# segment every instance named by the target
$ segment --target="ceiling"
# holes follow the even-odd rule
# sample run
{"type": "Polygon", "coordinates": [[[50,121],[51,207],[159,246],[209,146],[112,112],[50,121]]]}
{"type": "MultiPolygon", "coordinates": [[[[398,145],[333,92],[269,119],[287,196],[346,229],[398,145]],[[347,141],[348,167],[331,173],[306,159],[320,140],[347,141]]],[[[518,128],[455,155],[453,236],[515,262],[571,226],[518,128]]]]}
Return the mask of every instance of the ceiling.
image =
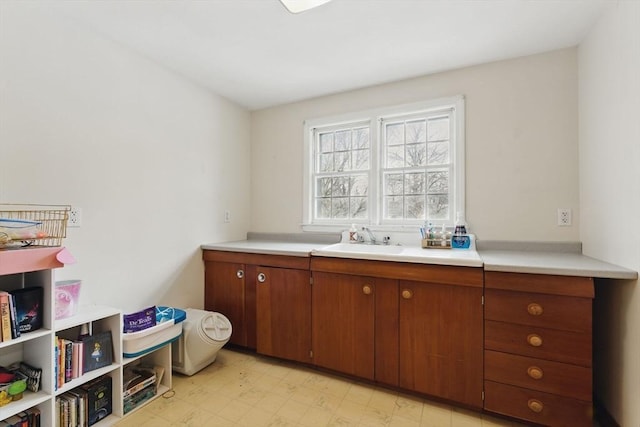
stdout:
{"type": "Polygon", "coordinates": [[[251,110],[482,63],[548,51],[577,45],[606,8],[614,4],[613,0],[337,0],[300,14],[290,14],[278,0],[52,0],[42,2],[42,7],[52,8],[58,17],[70,18],[107,37],[251,110]]]}

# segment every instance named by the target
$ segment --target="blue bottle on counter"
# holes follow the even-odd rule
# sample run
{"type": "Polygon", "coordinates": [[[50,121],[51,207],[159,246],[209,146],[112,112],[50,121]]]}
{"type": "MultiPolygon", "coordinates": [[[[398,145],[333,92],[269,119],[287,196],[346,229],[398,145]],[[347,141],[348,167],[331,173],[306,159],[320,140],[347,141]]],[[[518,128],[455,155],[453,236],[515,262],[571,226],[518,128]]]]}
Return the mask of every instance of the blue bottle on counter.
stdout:
{"type": "Polygon", "coordinates": [[[468,236],[467,231],[466,225],[462,217],[461,213],[458,213],[453,235],[451,239],[451,247],[459,249],[468,249],[470,246],[470,236],[468,236]]]}

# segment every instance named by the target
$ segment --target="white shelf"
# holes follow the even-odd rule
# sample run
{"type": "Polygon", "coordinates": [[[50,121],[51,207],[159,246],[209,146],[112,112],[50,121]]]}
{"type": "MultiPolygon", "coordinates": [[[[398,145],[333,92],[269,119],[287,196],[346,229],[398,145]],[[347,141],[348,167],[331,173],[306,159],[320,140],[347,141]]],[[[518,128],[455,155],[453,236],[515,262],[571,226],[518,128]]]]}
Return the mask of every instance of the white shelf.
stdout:
{"type": "Polygon", "coordinates": [[[0,290],[12,291],[20,287],[40,286],[44,288],[43,307],[44,311],[43,328],[22,335],[16,339],[0,343],[0,365],[4,366],[22,360],[42,369],[41,390],[37,393],[25,391],[21,399],[0,407],[0,421],[27,409],[37,407],[41,413],[41,426],[55,426],[55,398],[62,394],[103,375],[109,375],[112,379],[112,414],[94,425],[98,427],[105,427],[114,424],[123,418],[122,379],[124,366],[137,361],[145,361],[165,368],[164,375],[158,387],[158,393],[130,413],[135,412],[172,388],[171,369],[171,343],[144,355],[124,359],[122,353],[122,313],[120,309],[99,305],[80,306],[74,316],[58,320],[54,319],[54,268],[63,267],[54,256],[63,248],[38,248],[12,251],[0,251],[0,290]],[[56,389],[54,350],[57,336],[75,339],[82,324],[90,324],[93,331],[111,331],[113,347],[113,363],[109,366],[90,371],[56,389]]]}

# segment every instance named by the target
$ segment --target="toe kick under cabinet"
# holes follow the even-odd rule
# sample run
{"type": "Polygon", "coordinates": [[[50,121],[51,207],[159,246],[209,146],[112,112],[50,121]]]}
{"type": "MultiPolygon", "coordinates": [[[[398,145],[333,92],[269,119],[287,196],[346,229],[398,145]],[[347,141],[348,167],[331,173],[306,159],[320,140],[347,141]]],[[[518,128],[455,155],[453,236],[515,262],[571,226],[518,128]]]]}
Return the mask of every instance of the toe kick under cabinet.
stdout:
{"type": "Polygon", "coordinates": [[[592,301],[594,297],[593,279],[584,277],[558,276],[487,271],[485,275],[485,370],[484,374],[485,410],[545,425],[578,426],[592,426],[592,301]]]}

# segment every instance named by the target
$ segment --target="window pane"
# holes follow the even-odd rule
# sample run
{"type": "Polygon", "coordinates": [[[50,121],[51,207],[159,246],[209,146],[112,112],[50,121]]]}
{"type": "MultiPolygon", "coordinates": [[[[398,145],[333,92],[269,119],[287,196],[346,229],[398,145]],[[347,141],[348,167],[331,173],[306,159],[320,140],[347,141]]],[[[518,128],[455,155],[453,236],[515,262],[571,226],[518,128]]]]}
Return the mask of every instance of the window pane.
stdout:
{"type": "Polygon", "coordinates": [[[351,130],[344,130],[335,132],[335,151],[343,151],[350,150],[351,146],[351,130]]]}
{"type": "Polygon", "coordinates": [[[447,219],[449,216],[449,207],[448,196],[444,195],[429,195],[428,198],[428,219],[447,219]]]}
{"type": "Polygon", "coordinates": [[[425,219],[425,200],[424,196],[407,196],[405,199],[405,207],[406,205],[405,218],[408,219],[425,219]]]}
{"type": "Polygon", "coordinates": [[[353,129],[353,140],[352,149],[360,149],[369,148],[370,144],[369,137],[369,127],[365,128],[353,129]]]}
{"type": "Polygon", "coordinates": [[[449,163],[449,142],[439,142],[437,143],[429,143],[427,147],[428,151],[428,165],[445,164],[449,163]]]}
{"type": "Polygon", "coordinates": [[[340,172],[345,171],[351,170],[351,157],[350,152],[335,152],[335,166],[334,171],[340,172]]]}
{"type": "Polygon", "coordinates": [[[404,146],[395,146],[393,147],[388,147],[386,151],[386,167],[391,168],[399,168],[405,166],[404,157],[404,146]]]}
{"type": "Polygon", "coordinates": [[[353,161],[352,168],[355,170],[365,170],[369,169],[369,149],[365,150],[354,150],[352,153],[352,157],[353,161]]]}
{"type": "Polygon", "coordinates": [[[332,179],[330,178],[321,178],[317,180],[316,197],[330,197],[331,193],[331,183],[332,179]]]}
{"type": "Polygon", "coordinates": [[[386,125],[386,145],[395,145],[404,144],[404,123],[399,123],[395,124],[390,124],[386,125]]]}
{"type": "Polygon", "coordinates": [[[385,195],[391,195],[389,196],[398,195],[403,195],[403,173],[397,174],[393,174],[385,174],[384,179],[385,195]]]}
{"type": "Polygon", "coordinates": [[[348,196],[349,192],[349,183],[348,178],[344,177],[336,177],[332,179],[331,186],[331,194],[333,197],[348,196]]]}
{"type": "Polygon", "coordinates": [[[320,147],[319,151],[323,153],[329,152],[333,151],[333,133],[321,133],[319,136],[319,143],[320,147]]]}
{"type": "Polygon", "coordinates": [[[405,194],[425,194],[425,173],[407,173],[405,176],[405,188],[404,190],[405,194]]]}
{"type": "Polygon", "coordinates": [[[315,214],[318,219],[331,219],[331,199],[316,199],[316,212],[315,214]]]}
{"type": "Polygon", "coordinates": [[[385,213],[384,215],[385,219],[403,219],[403,197],[391,196],[393,197],[385,197],[384,200],[385,205],[384,207],[385,213]]]}
{"type": "Polygon", "coordinates": [[[448,193],[449,189],[449,175],[447,171],[436,171],[434,172],[427,172],[427,178],[428,192],[429,194],[448,193]]]}
{"type": "Polygon", "coordinates": [[[358,219],[364,219],[368,218],[367,207],[367,197],[355,197],[351,199],[351,218],[358,219]]]}
{"type": "Polygon", "coordinates": [[[352,177],[351,178],[351,183],[350,196],[366,196],[368,193],[368,175],[357,175],[352,177]]]}
{"type": "Polygon", "coordinates": [[[333,156],[332,152],[327,154],[321,154],[319,157],[319,172],[329,172],[333,171],[333,156]]]}
{"type": "Polygon", "coordinates": [[[440,118],[432,119],[428,120],[428,141],[438,141],[447,140],[450,138],[449,131],[449,124],[450,122],[449,117],[442,117],[440,118]]]}
{"type": "Polygon", "coordinates": [[[406,123],[406,143],[411,143],[426,142],[426,120],[420,120],[418,121],[412,121],[406,123]]]}
{"type": "Polygon", "coordinates": [[[333,198],[332,201],[332,218],[348,218],[349,211],[349,207],[348,198],[333,198]]]}
{"type": "Polygon", "coordinates": [[[406,146],[406,166],[411,167],[426,166],[427,162],[426,144],[412,144],[406,146]]]}

